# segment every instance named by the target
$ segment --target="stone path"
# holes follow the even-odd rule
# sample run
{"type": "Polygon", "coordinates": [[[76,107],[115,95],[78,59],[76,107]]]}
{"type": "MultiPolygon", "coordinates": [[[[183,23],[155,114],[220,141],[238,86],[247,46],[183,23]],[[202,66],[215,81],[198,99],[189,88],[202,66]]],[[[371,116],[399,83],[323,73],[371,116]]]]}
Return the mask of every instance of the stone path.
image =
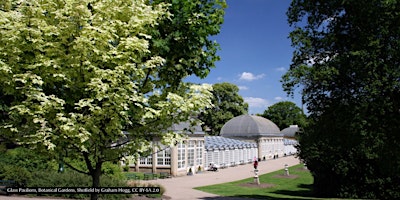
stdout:
{"type": "MultiPolygon", "coordinates": [[[[244,198],[223,197],[193,189],[195,187],[210,185],[239,180],[255,176],[254,175],[253,166],[252,164],[248,164],[244,165],[239,165],[235,167],[230,167],[223,169],[221,169],[217,172],[205,172],[191,176],[185,176],[166,179],[161,179],[149,181],[143,181],[141,182],[157,183],[163,186],[167,191],[163,194],[171,198],[168,199],[177,200],[193,200],[197,199],[204,200],[243,200],[244,198]]],[[[259,174],[269,173],[278,170],[283,169],[285,164],[292,166],[300,163],[298,159],[292,156],[288,156],[273,160],[261,161],[258,166],[259,174]]],[[[0,200],[62,200],[58,198],[30,198],[18,196],[0,196],[0,200]]],[[[246,200],[250,200],[247,197],[246,200]]]]}
{"type": "MultiPolygon", "coordinates": [[[[230,167],[223,169],[221,169],[217,172],[205,172],[200,174],[196,174],[192,176],[187,176],[179,177],[168,179],[160,179],[153,181],[148,181],[151,182],[158,183],[165,187],[166,191],[164,195],[171,197],[171,199],[176,200],[201,199],[214,200],[219,199],[227,199],[213,194],[208,193],[193,189],[195,187],[210,185],[239,180],[251,177],[254,177],[253,164],[247,164],[245,165],[239,165],[235,167],[230,167]]],[[[283,157],[278,159],[259,162],[258,168],[259,170],[259,174],[263,174],[272,172],[278,170],[283,169],[285,164],[287,164],[290,166],[296,165],[300,163],[298,159],[291,156],[283,157]]],[[[229,197],[230,200],[235,198],[229,197]]],[[[239,199],[244,199],[242,198],[236,198],[239,199]]]]}

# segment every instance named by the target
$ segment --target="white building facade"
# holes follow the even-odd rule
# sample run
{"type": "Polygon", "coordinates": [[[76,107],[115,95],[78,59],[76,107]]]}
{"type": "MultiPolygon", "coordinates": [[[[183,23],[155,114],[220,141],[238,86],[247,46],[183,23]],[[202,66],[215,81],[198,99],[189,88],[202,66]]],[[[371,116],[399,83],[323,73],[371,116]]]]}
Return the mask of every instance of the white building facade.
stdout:
{"type": "Polygon", "coordinates": [[[161,145],[157,140],[153,141],[153,153],[146,157],[139,158],[137,161],[129,162],[131,171],[156,173],[165,172],[169,173],[173,176],[179,176],[186,175],[190,170],[194,173],[200,170],[207,170],[210,163],[216,164],[222,167],[227,167],[250,163],[256,159],[261,160],[273,159],[288,155],[294,155],[297,151],[295,147],[297,142],[294,138],[294,134],[299,130],[293,127],[280,131],[278,127],[271,121],[260,116],[248,115],[241,115],[230,120],[222,127],[220,136],[205,136],[200,126],[189,128],[189,123],[182,123],[174,126],[170,129],[187,135],[187,139],[172,147],[166,147],[161,145]],[[195,130],[190,132],[183,131],[190,129],[195,130]]]}

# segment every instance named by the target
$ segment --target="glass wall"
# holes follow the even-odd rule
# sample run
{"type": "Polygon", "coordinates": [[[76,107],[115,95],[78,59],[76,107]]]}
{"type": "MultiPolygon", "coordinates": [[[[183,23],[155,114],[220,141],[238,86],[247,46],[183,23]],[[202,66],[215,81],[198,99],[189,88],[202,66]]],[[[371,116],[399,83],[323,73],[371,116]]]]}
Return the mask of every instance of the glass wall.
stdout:
{"type": "Polygon", "coordinates": [[[152,165],[152,154],[148,155],[150,156],[145,157],[141,157],[140,160],[140,165],[152,165]]]}
{"type": "Polygon", "coordinates": [[[178,169],[181,169],[186,167],[185,164],[185,157],[186,151],[185,147],[186,145],[182,142],[177,145],[178,153],[178,169]]]}
{"type": "Polygon", "coordinates": [[[194,166],[195,152],[195,141],[191,140],[189,141],[188,142],[188,149],[187,147],[188,153],[188,166],[190,167],[194,166]]]}
{"type": "Polygon", "coordinates": [[[204,145],[204,141],[200,140],[198,142],[197,140],[196,151],[196,164],[198,165],[203,166],[203,153],[204,145]]]}
{"type": "Polygon", "coordinates": [[[162,166],[170,166],[171,162],[171,150],[168,146],[168,148],[163,147],[162,146],[160,151],[158,151],[157,156],[157,165],[162,166]]]}

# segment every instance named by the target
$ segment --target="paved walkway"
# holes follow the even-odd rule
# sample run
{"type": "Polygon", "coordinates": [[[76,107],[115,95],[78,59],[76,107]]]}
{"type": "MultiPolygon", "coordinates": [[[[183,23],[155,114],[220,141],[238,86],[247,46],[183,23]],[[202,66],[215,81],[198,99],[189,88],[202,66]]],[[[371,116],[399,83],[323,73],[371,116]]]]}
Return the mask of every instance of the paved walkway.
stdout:
{"type": "MultiPolygon", "coordinates": [[[[252,164],[247,164],[245,165],[239,165],[235,167],[230,167],[223,169],[221,169],[217,172],[205,172],[191,176],[176,177],[168,179],[161,179],[150,181],[144,181],[142,182],[156,183],[160,184],[166,189],[165,196],[171,197],[172,200],[193,200],[197,199],[204,200],[242,200],[243,198],[222,197],[212,194],[193,189],[195,187],[210,185],[239,180],[255,176],[254,175],[252,164]]],[[[292,156],[288,156],[273,160],[261,161],[258,166],[259,174],[269,173],[278,170],[283,169],[285,164],[292,166],[300,163],[298,159],[292,156]]],[[[13,196],[0,196],[0,200],[50,200],[50,198],[29,198],[13,196]]]]}
{"type": "MultiPolygon", "coordinates": [[[[206,172],[189,176],[178,177],[169,179],[160,179],[152,182],[158,183],[165,187],[166,191],[164,195],[171,197],[172,200],[204,199],[210,200],[235,199],[231,197],[227,198],[219,197],[217,195],[208,193],[193,189],[195,187],[203,186],[228,182],[249,178],[254,176],[253,168],[253,164],[247,164],[245,165],[239,165],[235,167],[230,167],[223,169],[221,169],[217,172],[206,172]]],[[[278,159],[259,162],[258,168],[259,170],[259,174],[263,174],[272,172],[278,170],[283,169],[285,164],[292,166],[300,163],[298,159],[291,156],[283,157],[278,159]]],[[[242,198],[235,198],[238,199],[244,199],[242,198]]]]}

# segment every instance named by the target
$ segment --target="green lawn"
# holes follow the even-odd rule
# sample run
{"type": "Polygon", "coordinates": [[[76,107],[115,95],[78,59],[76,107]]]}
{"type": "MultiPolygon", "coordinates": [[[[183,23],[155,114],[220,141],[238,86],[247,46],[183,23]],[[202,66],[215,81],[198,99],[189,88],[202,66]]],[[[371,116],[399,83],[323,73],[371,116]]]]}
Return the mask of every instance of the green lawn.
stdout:
{"type": "Polygon", "coordinates": [[[267,184],[272,184],[272,186],[263,188],[256,185],[253,178],[250,178],[233,182],[214,185],[200,187],[194,188],[202,191],[215,194],[222,196],[242,197],[264,199],[318,199],[313,196],[311,189],[311,184],[313,183],[313,179],[309,171],[303,169],[303,165],[297,165],[289,168],[290,176],[282,176],[284,173],[284,169],[267,174],[262,175],[259,177],[261,186],[267,184]]]}

